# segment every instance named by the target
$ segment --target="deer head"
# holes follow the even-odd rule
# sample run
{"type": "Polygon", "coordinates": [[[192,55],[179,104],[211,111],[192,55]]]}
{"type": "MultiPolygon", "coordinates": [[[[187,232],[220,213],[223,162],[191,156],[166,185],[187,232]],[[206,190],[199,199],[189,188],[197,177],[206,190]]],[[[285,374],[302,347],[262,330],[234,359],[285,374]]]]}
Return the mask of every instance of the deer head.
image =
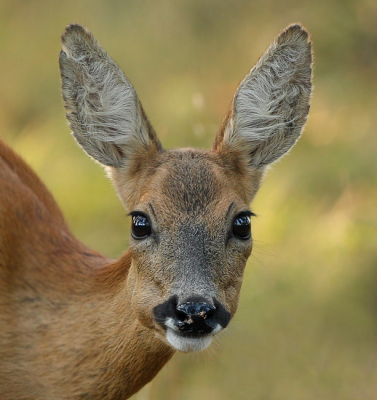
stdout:
{"type": "Polygon", "coordinates": [[[194,149],[164,150],[146,115],[131,83],[90,33],[80,25],[70,25],[62,37],[63,49],[60,56],[63,95],[68,119],[75,139],[89,155],[104,166],[132,220],[129,254],[132,260],[127,279],[127,291],[131,299],[131,305],[142,325],[153,330],[173,348],[183,351],[201,350],[208,346],[215,334],[225,328],[236,311],[245,264],[252,250],[252,242],[249,205],[255,196],[267,167],[290,150],[300,136],[308,114],[311,89],[311,47],[307,32],[299,25],[292,25],[280,34],[238,87],[228,113],[211,149],[207,151],[194,149]]]}

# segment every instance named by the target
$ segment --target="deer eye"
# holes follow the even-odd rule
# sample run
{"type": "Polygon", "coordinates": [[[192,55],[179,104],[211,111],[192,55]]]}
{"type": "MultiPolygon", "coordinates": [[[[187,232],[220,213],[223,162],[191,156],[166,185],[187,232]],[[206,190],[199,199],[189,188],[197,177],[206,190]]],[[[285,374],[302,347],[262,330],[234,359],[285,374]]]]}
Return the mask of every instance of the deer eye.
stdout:
{"type": "Polygon", "coordinates": [[[238,214],[234,220],[233,225],[233,234],[236,238],[244,240],[246,240],[250,238],[251,234],[250,213],[240,213],[242,214],[238,214]]]}
{"type": "Polygon", "coordinates": [[[131,234],[134,239],[143,239],[147,237],[151,234],[151,226],[149,220],[147,216],[141,213],[137,212],[133,212],[132,214],[131,212],[132,218],[131,234]]]}

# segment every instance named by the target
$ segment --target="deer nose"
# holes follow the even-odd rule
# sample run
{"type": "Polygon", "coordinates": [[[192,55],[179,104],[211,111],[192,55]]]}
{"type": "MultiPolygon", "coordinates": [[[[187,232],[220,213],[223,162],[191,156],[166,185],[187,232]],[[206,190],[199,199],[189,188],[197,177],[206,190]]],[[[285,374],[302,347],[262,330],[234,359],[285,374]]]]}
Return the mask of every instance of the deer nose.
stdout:
{"type": "Polygon", "coordinates": [[[204,301],[190,301],[188,300],[183,303],[176,306],[175,313],[176,321],[175,323],[177,327],[181,332],[196,335],[211,333],[215,328],[217,324],[216,313],[216,307],[204,301]]]}
{"type": "Polygon", "coordinates": [[[206,319],[214,314],[216,309],[215,307],[207,303],[203,302],[193,303],[195,302],[186,302],[176,307],[178,319],[183,320],[189,317],[197,318],[197,317],[201,318],[206,319]]]}
{"type": "Polygon", "coordinates": [[[163,327],[170,329],[184,336],[193,337],[198,337],[208,335],[218,331],[226,327],[230,321],[231,315],[216,298],[208,299],[201,296],[191,296],[180,301],[177,295],[173,295],[163,303],[158,305],[153,310],[154,320],[163,327]]]}
{"type": "Polygon", "coordinates": [[[215,316],[216,309],[215,307],[205,302],[197,302],[197,303],[188,301],[176,307],[175,313],[177,320],[176,324],[180,331],[187,333],[198,334],[203,334],[212,332],[215,327],[216,323],[215,319],[211,317],[215,316]]]}

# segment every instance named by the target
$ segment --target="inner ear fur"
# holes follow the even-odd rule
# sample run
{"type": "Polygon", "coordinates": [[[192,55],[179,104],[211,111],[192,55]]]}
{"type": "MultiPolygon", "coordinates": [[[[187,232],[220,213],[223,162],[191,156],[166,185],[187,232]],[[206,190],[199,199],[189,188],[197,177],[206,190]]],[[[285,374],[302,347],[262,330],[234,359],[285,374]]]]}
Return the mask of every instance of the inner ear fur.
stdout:
{"type": "Polygon", "coordinates": [[[134,88],[118,66],[100,45],[90,32],[80,25],[74,24],[68,26],[62,37],[62,49],[59,59],[61,74],[63,96],[67,117],[74,136],[77,141],[88,154],[103,165],[116,168],[121,168],[141,153],[161,151],[162,147],[154,131],[145,114],[134,88]]]}
{"type": "Polygon", "coordinates": [[[241,83],[236,91],[232,104],[213,145],[213,150],[224,157],[231,158],[235,155],[251,168],[263,171],[267,165],[272,163],[288,152],[300,136],[307,118],[310,106],[312,71],[312,60],[311,43],[306,30],[299,23],[288,27],[278,36],[254,67],[241,83]]]}

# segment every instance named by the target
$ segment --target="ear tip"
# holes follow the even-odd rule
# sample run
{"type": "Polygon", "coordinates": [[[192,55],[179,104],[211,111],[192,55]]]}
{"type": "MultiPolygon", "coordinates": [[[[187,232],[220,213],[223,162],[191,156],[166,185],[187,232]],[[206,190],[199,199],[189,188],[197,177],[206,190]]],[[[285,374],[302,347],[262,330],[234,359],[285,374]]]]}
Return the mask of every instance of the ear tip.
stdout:
{"type": "Polygon", "coordinates": [[[300,23],[295,23],[288,25],[283,31],[282,33],[287,33],[291,34],[295,33],[296,34],[301,35],[307,38],[309,34],[308,33],[307,29],[300,23]]]}
{"type": "Polygon", "coordinates": [[[85,34],[87,30],[82,25],[75,23],[74,23],[66,26],[66,28],[62,35],[62,40],[69,38],[70,36],[81,35],[85,34]]]}
{"type": "Polygon", "coordinates": [[[74,23],[67,26],[61,37],[61,41],[63,46],[68,47],[68,48],[73,46],[78,42],[83,41],[83,40],[87,42],[93,42],[94,39],[91,33],[83,26],[79,24],[75,23],[74,23]]]}
{"type": "Polygon", "coordinates": [[[279,44],[284,43],[290,43],[294,42],[299,43],[301,42],[302,44],[310,47],[311,42],[310,39],[310,35],[306,28],[300,23],[294,23],[285,28],[282,32],[278,37],[277,40],[279,44]]]}

